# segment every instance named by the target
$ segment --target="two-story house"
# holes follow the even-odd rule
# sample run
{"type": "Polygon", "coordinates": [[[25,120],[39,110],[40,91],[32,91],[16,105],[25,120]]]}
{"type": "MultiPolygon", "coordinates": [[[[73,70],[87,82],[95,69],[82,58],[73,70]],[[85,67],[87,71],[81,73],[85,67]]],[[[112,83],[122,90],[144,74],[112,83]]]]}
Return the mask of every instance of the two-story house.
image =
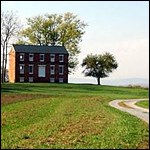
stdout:
{"type": "Polygon", "coordinates": [[[13,45],[9,53],[9,82],[43,82],[68,83],[68,53],[65,48],[66,47],[60,46],[49,46],[29,45],[13,45]]]}

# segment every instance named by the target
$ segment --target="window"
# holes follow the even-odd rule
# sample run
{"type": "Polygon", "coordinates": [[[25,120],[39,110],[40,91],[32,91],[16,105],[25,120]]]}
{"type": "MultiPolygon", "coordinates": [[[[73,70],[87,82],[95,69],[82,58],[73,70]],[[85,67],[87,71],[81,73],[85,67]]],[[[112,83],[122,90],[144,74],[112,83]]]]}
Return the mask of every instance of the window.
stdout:
{"type": "Polygon", "coordinates": [[[64,66],[63,65],[59,65],[59,74],[63,74],[64,70],[64,66]]]}
{"type": "Polygon", "coordinates": [[[33,74],[33,65],[29,65],[29,74],[33,74]]]}
{"type": "Polygon", "coordinates": [[[50,74],[55,74],[55,65],[50,65],[50,74]]]}
{"type": "Polygon", "coordinates": [[[45,77],[45,65],[39,65],[38,68],[38,77],[45,77]]]}
{"type": "Polygon", "coordinates": [[[24,77],[20,77],[20,82],[24,82],[24,77]]]}
{"type": "Polygon", "coordinates": [[[50,78],[50,82],[54,83],[55,81],[55,79],[54,78],[50,78]]]}
{"type": "Polygon", "coordinates": [[[33,61],[33,59],[34,55],[33,54],[29,54],[29,61],[33,61]]]}
{"type": "Polygon", "coordinates": [[[19,70],[20,68],[20,74],[24,74],[24,64],[20,64],[19,70]]]}
{"type": "Polygon", "coordinates": [[[29,82],[33,82],[33,77],[29,77],[29,82]]]}
{"type": "Polygon", "coordinates": [[[50,54],[50,60],[51,62],[55,62],[55,54],[50,54]]]}
{"type": "Polygon", "coordinates": [[[59,83],[63,83],[63,78],[59,78],[59,83]]]}
{"type": "Polygon", "coordinates": [[[40,54],[40,61],[43,62],[44,60],[44,54],[40,54]]]}
{"type": "Polygon", "coordinates": [[[20,53],[20,61],[24,61],[24,53],[20,53]]]}
{"type": "Polygon", "coordinates": [[[59,62],[63,62],[64,60],[64,55],[59,55],[59,62]]]}

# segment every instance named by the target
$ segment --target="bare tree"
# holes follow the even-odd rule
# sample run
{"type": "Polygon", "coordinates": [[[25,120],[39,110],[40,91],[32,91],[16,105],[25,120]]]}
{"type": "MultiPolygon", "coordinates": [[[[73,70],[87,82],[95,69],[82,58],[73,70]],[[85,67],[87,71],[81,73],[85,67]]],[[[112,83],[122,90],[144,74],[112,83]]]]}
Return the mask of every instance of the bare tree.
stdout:
{"type": "Polygon", "coordinates": [[[1,15],[1,43],[2,53],[1,57],[2,63],[2,72],[1,81],[2,83],[5,82],[6,73],[7,59],[8,49],[8,45],[11,39],[16,35],[19,28],[19,25],[18,18],[14,12],[12,11],[8,11],[6,12],[2,12],[1,15]]]}

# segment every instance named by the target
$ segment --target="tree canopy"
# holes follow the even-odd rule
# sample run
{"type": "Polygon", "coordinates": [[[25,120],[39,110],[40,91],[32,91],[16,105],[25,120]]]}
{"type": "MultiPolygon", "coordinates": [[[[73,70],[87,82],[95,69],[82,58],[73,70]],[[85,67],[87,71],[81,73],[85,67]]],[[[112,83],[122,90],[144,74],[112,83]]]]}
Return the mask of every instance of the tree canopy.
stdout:
{"type": "Polygon", "coordinates": [[[85,73],[85,76],[91,76],[97,78],[98,84],[99,86],[100,84],[100,78],[104,78],[109,76],[109,72],[110,73],[119,66],[118,65],[118,64],[113,55],[107,52],[106,53],[98,55],[91,55],[93,54],[87,55],[87,56],[84,60],[83,58],[82,67],[85,67],[84,71],[82,72],[85,73]]]}
{"type": "Polygon", "coordinates": [[[82,37],[85,32],[84,29],[87,25],[85,22],[80,20],[77,15],[72,14],[74,13],[67,12],[62,15],[58,14],[51,14],[39,15],[35,17],[27,18],[27,21],[28,27],[24,29],[20,32],[20,35],[24,38],[23,40],[19,40],[18,43],[34,44],[43,45],[56,45],[65,46],[69,53],[69,72],[73,71],[78,63],[77,56],[80,52],[79,44],[82,40],[82,37]]]}

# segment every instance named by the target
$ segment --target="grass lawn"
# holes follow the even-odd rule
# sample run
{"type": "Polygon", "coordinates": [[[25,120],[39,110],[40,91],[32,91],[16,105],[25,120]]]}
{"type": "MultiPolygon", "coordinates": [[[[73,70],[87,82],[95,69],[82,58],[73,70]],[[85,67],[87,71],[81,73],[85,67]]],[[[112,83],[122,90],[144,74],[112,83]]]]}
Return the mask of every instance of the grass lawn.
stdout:
{"type": "Polygon", "coordinates": [[[142,101],[135,103],[136,105],[144,108],[149,108],[149,100],[144,100],[146,101],[142,101]]]}
{"type": "Polygon", "coordinates": [[[1,85],[1,148],[3,149],[36,148],[40,149],[49,148],[55,149],[58,148],[68,148],[103,149],[107,148],[114,149],[136,149],[149,148],[149,125],[137,118],[127,113],[118,110],[109,106],[108,102],[115,99],[138,98],[148,98],[148,89],[125,87],[103,86],[92,85],[70,84],[30,83],[17,83],[13,84],[7,83],[1,85]]]}

